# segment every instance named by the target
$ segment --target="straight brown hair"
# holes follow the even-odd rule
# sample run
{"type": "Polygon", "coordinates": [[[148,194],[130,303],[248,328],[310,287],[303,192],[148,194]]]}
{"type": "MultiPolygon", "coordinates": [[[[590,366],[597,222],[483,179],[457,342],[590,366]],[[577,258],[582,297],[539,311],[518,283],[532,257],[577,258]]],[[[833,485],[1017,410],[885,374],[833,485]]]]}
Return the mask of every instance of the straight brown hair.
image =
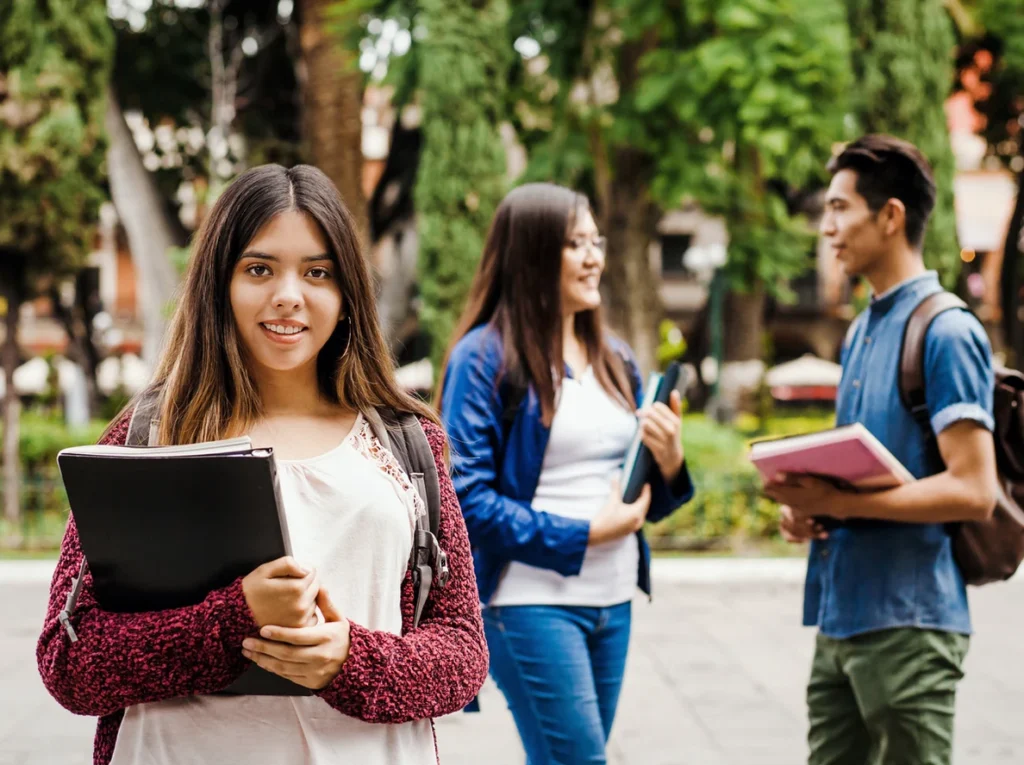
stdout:
{"type": "Polygon", "coordinates": [[[230,308],[229,288],[234,268],[242,252],[264,226],[284,211],[300,211],[310,216],[319,226],[328,244],[348,320],[339,324],[316,358],[320,393],[326,400],[355,411],[384,407],[416,414],[438,423],[437,415],[428,406],[402,390],[395,380],[393,360],[380,330],[370,272],[360,247],[354,223],[334,184],[317,168],[303,164],[289,169],[273,164],[252,168],[238,177],[220,196],[196,236],[185,279],[152,384],[161,389],[158,434],[160,444],[186,444],[215,440],[244,432],[263,416],[262,403],[230,308]]]}
{"type": "MultiPolygon", "coordinates": [[[[495,213],[463,313],[457,325],[443,365],[437,390],[438,405],[451,350],[471,329],[490,323],[500,334],[504,347],[503,376],[533,385],[541,402],[543,423],[550,426],[555,412],[556,395],[564,376],[561,292],[561,274],[564,248],[578,213],[591,210],[587,197],[570,189],[549,183],[531,183],[508,192],[495,213]]],[[[592,368],[601,387],[630,411],[636,405],[624,360],[608,343],[599,308],[575,314],[575,333],[585,345],[592,368]]]]}

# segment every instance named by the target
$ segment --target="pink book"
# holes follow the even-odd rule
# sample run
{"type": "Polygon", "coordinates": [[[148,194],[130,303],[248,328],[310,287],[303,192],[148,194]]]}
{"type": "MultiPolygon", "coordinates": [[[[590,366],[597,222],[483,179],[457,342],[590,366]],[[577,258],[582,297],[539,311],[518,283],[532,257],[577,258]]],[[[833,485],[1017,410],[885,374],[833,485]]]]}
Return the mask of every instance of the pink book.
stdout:
{"type": "Polygon", "coordinates": [[[860,423],[813,433],[755,442],[750,447],[749,457],[765,481],[769,481],[779,473],[808,474],[832,480],[843,488],[868,491],[890,488],[913,481],[914,477],[891,453],[887,448],[860,423]]]}

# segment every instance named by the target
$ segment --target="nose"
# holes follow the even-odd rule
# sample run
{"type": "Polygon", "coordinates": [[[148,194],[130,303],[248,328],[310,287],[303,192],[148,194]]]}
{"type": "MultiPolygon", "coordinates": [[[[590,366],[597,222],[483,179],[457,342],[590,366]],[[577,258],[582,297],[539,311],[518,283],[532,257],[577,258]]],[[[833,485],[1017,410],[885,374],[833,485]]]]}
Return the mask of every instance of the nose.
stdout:
{"type": "Polygon", "coordinates": [[[596,265],[602,265],[605,260],[605,252],[601,245],[595,241],[588,241],[584,247],[584,253],[583,264],[587,266],[596,265]]]}
{"type": "Polygon", "coordinates": [[[822,218],[819,226],[819,230],[822,235],[827,237],[831,237],[835,235],[837,231],[836,228],[835,215],[830,211],[826,211],[822,218]]]}
{"type": "Polygon", "coordinates": [[[301,308],[303,300],[300,279],[290,274],[285,274],[275,281],[275,289],[273,297],[273,302],[275,309],[287,311],[297,310],[301,308]]]}

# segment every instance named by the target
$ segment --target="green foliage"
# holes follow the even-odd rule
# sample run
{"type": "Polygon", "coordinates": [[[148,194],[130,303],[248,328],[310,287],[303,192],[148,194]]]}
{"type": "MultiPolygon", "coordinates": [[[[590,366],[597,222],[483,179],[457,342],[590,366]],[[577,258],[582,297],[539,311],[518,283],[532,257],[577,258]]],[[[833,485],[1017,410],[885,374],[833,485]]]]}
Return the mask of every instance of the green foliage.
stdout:
{"type": "Polygon", "coordinates": [[[90,249],[99,207],[104,198],[103,185],[105,91],[110,74],[113,40],[103,0],[16,0],[0,5],[0,248],[31,256],[26,263],[34,274],[64,273],[78,264],[90,249]]]}
{"type": "Polygon", "coordinates": [[[684,335],[678,326],[670,320],[666,319],[659,324],[659,343],[656,354],[657,361],[660,368],[664,368],[670,363],[681,358],[686,353],[687,345],[684,335]]]}
{"type": "Polygon", "coordinates": [[[937,269],[948,288],[956,283],[961,263],[957,238],[953,202],[953,179],[955,168],[946,122],[944,104],[952,83],[954,41],[952,24],[941,0],[888,0],[884,3],[867,0],[847,0],[850,30],[854,41],[853,61],[857,84],[854,93],[859,131],[889,133],[915,143],[932,165],[938,190],[936,207],[929,225],[924,246],[924,257],[929,266],[937,269]]]}
{"type": "Polygon", "coordinates": [[[778,511],[775,504],[761,495],[761,479],[746,457],[749,442],[755,438],[770,437],[817,431],[834,425],[834,413],[812,410],[771,416],[763,423],[751,414],[740,418],[735,427],[721,425],[701,414],[685,415],[683,436],[686,458],[696,489],[694,498],[674,514],[649,528],[653,546],[669,547],[681,544],[700,546],[732,544],[738,541],[776,539],[778,531],[778,511]]]}
{"type": "Polygon", "coordinates": [[[531,156],[527,179],[552,179],[591,192],[597,187],[597,163],[605,162],[613,185],[616,173],[614,148],[629,146],[629,162],[640,156],[650,165],[651,197],[665,209],[691,198],[709,213],[725,215],[731,236],[728,269],[734,287],[745,288],[762,281],[776,296],[788,297],[787,280],[806,269],[812,235],[804,220],[794,215],[786,196],[793,190],[824,181],[823,167],[834,141],[842,139],[850,77],[844,10],[840,0],[697,0],[679,5],[647,0],[610,0],[587,5],[557,0],[531,0],[515,5],[511,37],[527,36],[540,44],[541,56],[514,69],[513,111],[518,131],[531,156]],[[634,77],[629,66],[638,54],[642,56],[634,77]]]}
{"type": "Polygon", "coordinates": [[[464,302],[481,253],[488,224],[506,189],[504,151],[497,128],[504,112],[502,87],[510,53],[504,44],[508,15],[506,0],[488,0],[470,4],[452,4],[439,0],[422,0],[416,21],[426,29],[419,50],[419,83],[423,116],[423,147],[415,191],[419,241],[418,265],[423,303],[420,319],[432,339],[432,356],[436,364],[442,356],[464,302]]]}
{"type": "Polygon", "coordinates": [[[22,463],[28,472],[55,467],[57,454],[63,449],[97,442],[107,423],[98,420],[81,429],[69,429],[59,418],[45,417],[27,411],[22,417],[19,438],[19,446],[22,463]]]}
{"type": "Polygon", "coordinates": [[[86,428],[69,430],[61,419],[30,411],[23,414],[20,421],[19,446],[23,470],[21,480],[21,498],[22,518],[18,527],[12,528],[7,521],[0,520],[0,541],[6,536],[17,536],[21,538],[26,549],[54,549],[59,545],[67,518],[68,501],[56,464],[56,456],[62,449],[96,442],[106,427],[103,421],[92,421],[86,428]]]}
{"type": "Polygon", "coordinates": [[[851,79],[848,63],[849,47],[843,9],[838,0],[783,0],[771,3],[756,0],[687,3],[683,25],[696,39],[687,47],[662,46],[645,57],[635,102],[638,119],[673,120],[679,128],[657,148],[658,167],[651,191],[667,207],[688,198],[695,199],[707,213],[726,216],[730,237],[727,271],[734,288],[748,287],[760,280],[776,296],[787,297],[786,280],[805,270],[812,235],[805,221],[788,207],[786,191],[820,182],[831,145],[842,136],[846,99],[851,79]]]}

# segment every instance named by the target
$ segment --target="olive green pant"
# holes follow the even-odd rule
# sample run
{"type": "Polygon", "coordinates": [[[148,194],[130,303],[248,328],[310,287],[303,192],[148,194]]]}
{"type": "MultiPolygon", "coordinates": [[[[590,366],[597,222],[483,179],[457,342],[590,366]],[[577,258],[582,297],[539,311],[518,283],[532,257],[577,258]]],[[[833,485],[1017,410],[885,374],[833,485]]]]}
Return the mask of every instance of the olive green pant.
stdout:
{"type": "Polygon", "coordinates": [[[966,635],[912,628],[895,628],[837,640],[818,634],[808,691],[810,765],[950,765],[952,757],[955,693],[970,640],[966,635]]]}

